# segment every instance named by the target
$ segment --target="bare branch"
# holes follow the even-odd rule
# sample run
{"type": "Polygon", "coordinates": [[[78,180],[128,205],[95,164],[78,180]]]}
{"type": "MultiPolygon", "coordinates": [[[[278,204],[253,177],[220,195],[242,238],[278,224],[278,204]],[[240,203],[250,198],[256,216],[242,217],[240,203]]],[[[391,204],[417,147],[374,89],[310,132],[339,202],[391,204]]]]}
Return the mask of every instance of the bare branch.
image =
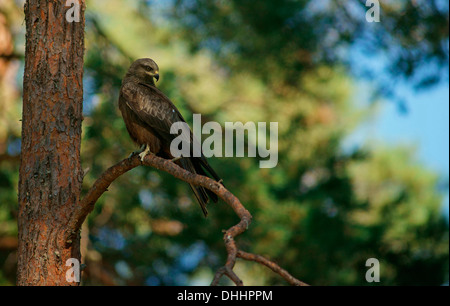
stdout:
{"type": "Polygon", "coordinates": [[[77,233],[87,216],[93,209],[97,200],[107,189],[116,178],[130,170],[140,165],[150,166],[166,172],[179,179],[189,183],[204,187],[210,190],[227,203],[240,218],[240,222],[224,232],[224,241],[227,253],[227,259],[225,265],[218,270],[215,275],[211,285],[218,285],[220,278],[225,275],[238,286],[244,285],[242,281],[234,272],[233,269],[237,258],[241,258],[247,260],[257,262],[266,266],[279,275],[292,285],[304,286],[306,284],[293,277],[286,271],[273,262],[261,256],[244,252],[238,249],[234,239],[248,229],[252,219],[251,215],[238,199],[220,183],[208,177],[192,173],[180,167],[171,161],[151,154],[148,154],[142,163],[138,155],[133,155],[129,158],[125,159],[108,169],[100,176],[81,201],[79,206],[73,215],[66,234],[68,245],[72,242],[73,235],[77,233]]]}
{"type": "Polygon", "coordinates": [[[20,160],[20,155],[12,155],[5,153],[4,154],[0,154],[0,163],[4,162],[11,162],[18,163],[20,160]]]}
{"type": "Polygon", "coordinates": [[[264,265],[269,268],[273,271],[281,276],[292,285],[297,286],[309,286],[309,285],[295,278],[286,271],[273,262],[259,255],[249,253],[239,250],[236,257],[241,258],[250,261],[254,261],[263,265],[264,265]]]}
{"type": "Polygon", "coordinates": [[[126,158],[108,169],[100,176],[89,190],[88,192],[80,202],[80,204],[75,211],[67,228],[66,237],[66,243],[71,245],[73,236],[78,232],[89,213],[94,209],[95,204],[100,196],[104,193],[113,181],[123,174],[136,167],[142,164],[138,156],[136,154],[130,158],[126,158]]]}
{"type": "Polygon", "coordinates": [[[18,245],[18,238],[15,236],[2,236],[4,237],[0,237],[0,250],[5,250],[9,251],[16,250],[18,245]]]}
{"type": "Polygon", "coordinates": [[[20,60],[24,59],[24,55],[22,54],[14,53],[10,53],[8,54],[0,54],[0,59],[4,59],[8,61],[13,60],[20,60]]]}

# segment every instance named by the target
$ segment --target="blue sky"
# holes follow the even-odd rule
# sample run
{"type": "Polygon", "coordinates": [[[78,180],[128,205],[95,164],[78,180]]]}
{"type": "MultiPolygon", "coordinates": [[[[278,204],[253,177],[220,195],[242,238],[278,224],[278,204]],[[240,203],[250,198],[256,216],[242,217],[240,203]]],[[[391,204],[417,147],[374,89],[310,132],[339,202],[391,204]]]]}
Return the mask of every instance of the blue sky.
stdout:
{"type": "Polygon", "coordinates": [[[391,54],[381,52],[369,53],[358,43],[349,50],[349,55],[354,71],[358,76],[358,71],[370,71],[375,78],[371,81],[358,77],[355,97],[356,105],[364,109],[370,105],[370,94],[377,85],[391,86],[398,99],[383,97],[376,104],[378,113],[376,117],[369,121],[365,121],[345,142],[344,148],[349,148],[355,145],[362,145],[369,142],[374,142],[389,145],[407,145],[415,147],[418,160],[441,176],[443,182],[447,182],[443,210],[448,220],[449,212],[449,194],[448,190],[449,168],[449,76],[448,67],[439,67],[432,63],[424,64],[409,81],[399,76],[393,76],[386,71],[392,61],[390,58],[391,54]],[[430,70],[441,75],[441,82],[433,86],[418,90],[413,87],[413,81],[429,74],[430,70]],[[398,98],[405,102],[407,112],[400,111],[398,98]]]}
{"type": "MultiPolygon", "coordinates": [[[[396,94],[405,99],[408,110],[407,114],[399,111],[397,101],[387,99],[378,104],[378,115],[373,120],[363,123],[349,138],[345,144],[345,148],[355,145],[361,145],[370,141],[374,141],[389,145],[411,145],[415,147],[418,161],[440,174],[442,180],[448,182],[449,174],[449,84],[447,79],[435,86],[427,89],[417,91],[413,87],[406,84],[402,84],[396,87],[396,94]]],[[[361,92],[367,92],[368,84],[361,82],[358,87],[360,107],[368,107],[368,97],[361,96],[361,92]]],[[[449,194],[447,186],[445,199],[443,205],[443,213],[449,218],[449,194]]]]}
{"type": "MultiPolygon", "coordinates": [[[[439,173],[443,178],[448,180],[449,174],[449,86],[448,81],[444,81],[437,86],[423,91],[417,91],[407,86],[399,86],[398,93],[407,100],[408,111],[405,115],[398,111],[395,103],[385,103],[378,118],[373,125],[373,135],[367,135],[391,144],[401,143],[414,144],[416,147],[419,160],[439,173]]],[[[446,196],[443,205],[444,212],[448,219],[449,211],[449,194],[447,187],[446,196]]]]}
{"type": "Polygon", "coordinates": [[[449,90],[448,83],[443,82],[436,87],[423,91],[417,91],[402,85],[399,89],[399,94],[406,98],[408,107],[408,113],[404,114],[400,113],[396,108],[395,103],[386,103],[374,125],[374,136],[380,138],[389,143],[412,143],[417,145],[418,154],[420,159],[435,170],[440,172],[448,177],[449,173],[449,90]]]}

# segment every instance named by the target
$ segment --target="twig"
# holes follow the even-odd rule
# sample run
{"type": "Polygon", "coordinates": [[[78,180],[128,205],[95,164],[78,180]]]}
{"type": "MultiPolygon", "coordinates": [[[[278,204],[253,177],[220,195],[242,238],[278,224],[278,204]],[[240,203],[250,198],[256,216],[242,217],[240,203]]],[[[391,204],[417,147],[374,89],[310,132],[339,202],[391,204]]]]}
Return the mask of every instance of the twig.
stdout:
{"type": "Polygon", "coordinates": [[[7,60],[8,61],[18,59],[24,59],[24,55],[22,54],[14,53],[10,53],[8,54],[0,54],[0,58],[3,59],[7,60]]]}
{"type": "Polygon", "coordinates": [[[219,281],[223,275],[227,276],[232,281],[239,286],[243,285],[242,280],[234,273],[233,268],[238,257],[246,260],[258,262],[268,267],[278,274],[291,284],[302,286],[306,284],[298,280],[292,276],[286,271],[273,262],[261,256],[248,253],[238,250],[234,238],[248,229],[252,219],[251,215],[236,197],[221,184],[208,177],[195,174],[185,170],[169,160],[149,154],[141,161],[138,155],[132,155],[106,170],[97,180],[85,196],[80,202],[80,205],[74,213],[69,224],[66,234],[66,242],[71,245],[74,235],[78,232],[87,216],[93,209],[97,200],[107,189],[113,181],[126,172],[140,165],[147,165],[166,172],[179,179],[191,184],[201,186],[210,190],[227,203],[240,218],[239,223],[226,230],[223,237],[227,253],[227,259],[225,265],[218,270],[215,275],[211,285],[218,285],[219,281]]]}
{"type": "Polygon", "coordinates": [[[283,277],[289,283],[294,286],[309,286],[309,285],[299,280],[294,277],[288,272],[273,262],[259,255],[249,253],[239,250],[238,249],[237,257],[240,258],[250,261],[254,261],[263,265],[264,265],[269,268],[276,273],[283,277]]]}
{"type": "Polygon", "coordinates": [[[0,163],[4,162],[2,161],[11,162],[19,162],[20,160],[20,155],[12,155],[5,153],[4,154],[0,154],[0,163]]]}

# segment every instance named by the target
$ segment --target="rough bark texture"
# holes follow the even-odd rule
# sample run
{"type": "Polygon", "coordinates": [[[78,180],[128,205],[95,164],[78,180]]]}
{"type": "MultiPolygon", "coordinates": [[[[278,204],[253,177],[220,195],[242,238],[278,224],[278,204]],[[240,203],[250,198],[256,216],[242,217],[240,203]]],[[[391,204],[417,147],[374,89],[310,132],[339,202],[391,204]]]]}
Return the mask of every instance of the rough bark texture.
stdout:
{"type": "Polygon", "coordinates": [[[83,91],[82,82],[84,46],[84,0],[79,1],[81,10],[80,22],[67,22],[66,17],[67,8],[65,0],[28,0],[25,5],[26,39],[22,131],[22,145],[19,190],[19,210],[18,225],[19,233],[17,285],[77,285],[66,281],[66,273],[70,267],[66,267],[66,259],[73,258],[80,260],[79,241],[79,233],[75,235],[71,244],[66,245],[65,232],[69,219],[79,202],[82,179],[82,172],[80,164],[80,153],[83,91]]]}

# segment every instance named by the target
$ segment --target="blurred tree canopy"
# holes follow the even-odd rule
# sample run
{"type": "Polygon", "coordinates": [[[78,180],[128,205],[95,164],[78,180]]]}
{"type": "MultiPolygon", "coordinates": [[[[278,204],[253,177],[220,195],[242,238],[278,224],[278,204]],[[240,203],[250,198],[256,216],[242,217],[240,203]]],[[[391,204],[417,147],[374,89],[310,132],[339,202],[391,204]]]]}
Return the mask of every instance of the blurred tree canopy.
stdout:
{"type": "MultiPolygon", "coordinates": [[[[174,102],[189,122],[192,113],[201,113],[204,121],[231,122],[279,122],[279,163],[274,169],[260,169],[257,158],[211,158],[211,163],[229,188],[252,213],[254,220],[249,230],[236,240],[243,249],[268,256],[301,280],[314,285],[367,285],[365,261],[373,257],[380,260],[382,285],[438,285],[448,282],[448,225],[441,214],[442,195],[437,188],[439,176],[417,162],[413,149],[408,147],[364,147],[343,151],[343,141],[360,123],[374,115],[374,108],[356,108],[356,80],[363,77],[375,82],[373,90],[388,94],[394,89],[351,60],[351,49],[358,48],[370,54],[384,54],[388,59],[386,69],[393,80],[404,79],[418,87],[434,84],[443,78],[443,71],[448,70],[448,1],[382,1],[381,23],[366,23],[364,1],[257,1],[239,0],[221,1],[189,0],[165,1],[87,0],[86,21],[85,92],[82,155],[84,169],[90,168],[83,182],[85,191],[104,170],[136,149],[129,138],[117,107],[118,93],[122,77],[133,59],[150,56],[160,65],[161,81],[157,84],[174,102]]],[[[221,231],[235,223],[238,219],[222,201],[209,207],[210,215],[206,220],[191,195],[188,185],[154,169],[140,166],[118,179],[99,201],[82,230],[82,255],[87,266],[83,283],[90,285],[167,285],[208,284],[225,257],[221,231]]],[[[24,38],[22,1],[2,0],[0,7],[0,284],[15,284],[15,265],[18,155],[20,151],[21,75],[24,38]]],[[[247,285],[284,284],[283,280],[256,264],[239,262],[237,267],[247,285]]]]}

